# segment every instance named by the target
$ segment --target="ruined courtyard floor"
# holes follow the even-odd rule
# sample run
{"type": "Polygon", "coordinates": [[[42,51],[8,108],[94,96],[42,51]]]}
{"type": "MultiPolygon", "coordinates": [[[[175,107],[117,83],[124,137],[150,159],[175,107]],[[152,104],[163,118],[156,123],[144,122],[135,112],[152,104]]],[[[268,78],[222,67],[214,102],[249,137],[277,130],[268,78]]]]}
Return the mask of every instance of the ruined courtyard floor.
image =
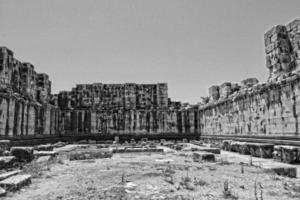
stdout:
{"type": "MultiPolygon", "coordinates": [[[[276,175],[271,172],[266,172],[259,167],[251,166],[243,160],[223,152],[216,156],[216,162],[193,162],[192,152],[176,151],[165,147],[165,153],[118,153],[109,158],[71,161],[68,159],[70,152],[65,152],[61,151],[56,159],[48,166],[33,169],[32,173],[34,177],[31,184],[16,192],[7,195],[3,200],[65,200],[110,199],[114,200],[123,199],[196,199],[250,199],[260,199],[261,194],[265,200],[300,199],[300,178],[289,178],[276,175]],[[227,195],[224,194],[224,188],[228,182],[228,188],[227,195]]],[[[92,145],[87,145],[84,150],[95,149],[92,145]]],[[[76,151],[83,148],[75,145],[72,152],[76,151]]]]}

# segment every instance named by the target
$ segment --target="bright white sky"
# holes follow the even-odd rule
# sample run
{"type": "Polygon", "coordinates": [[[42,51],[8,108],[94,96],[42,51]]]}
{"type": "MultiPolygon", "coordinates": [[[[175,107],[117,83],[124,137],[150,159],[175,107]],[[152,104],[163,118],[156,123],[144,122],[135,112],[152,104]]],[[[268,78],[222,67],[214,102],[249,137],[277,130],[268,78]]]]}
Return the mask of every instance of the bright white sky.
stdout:
{"type": "Polygon", "coordinates": [[[15,57],[22,61],[28,61],[35,65],[37,71],[48,73],[51,77],[54,92],[61,90],[69,90],[77,83],[90,83],[94,82],[113,83],[122,83],[129,82],[144,83],[167,82],[169,86],[169,96],[175,100],[187,101],[193,103],[200,101],[200,96],[208,96],[208,87],[228,81],[239,82],[246,77],[256,77],[261,81],[266,81],[268,74],[265,64],[265,58],[263,42],[263,35],[271,26],[279,24],[285,24],[300,16],[300,0],[117,0],[25,0],[0,0],[0,46],[6,46],[15,52],[15,57]]]}

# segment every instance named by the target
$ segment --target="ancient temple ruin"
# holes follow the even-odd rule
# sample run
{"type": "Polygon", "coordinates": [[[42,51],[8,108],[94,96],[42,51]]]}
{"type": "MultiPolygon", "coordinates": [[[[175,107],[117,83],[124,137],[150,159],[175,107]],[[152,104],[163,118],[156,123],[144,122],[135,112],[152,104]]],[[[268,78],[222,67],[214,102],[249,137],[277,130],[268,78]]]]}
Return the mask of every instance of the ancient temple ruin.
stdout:
{"type": "Polygon", "coordinates": [[[191,105],[172,101],[168,96],[168,87],[167,83],[143,84],[128,83],[122,84],[107,84],[101,83],[79,84],[68,91],[62,91],[57,94],[51,94],[51,82],[47,74],[36,72],[33,64],[20,62],[15,57],[13,51],[5,47],[0,47],[0,135],[4,137],[58,135],[114,134],[192,134],[205,136],[218,135],[222,136],[231,135],[268,136],[299,136],[300,98],[300,19],[296,19],[285,26],[281,25],[273,27],[264,34],[266,58],[266,66],[269,70],[269,79],[264,83],[259,83],[256,78],[246,78],[240,84],[229,82],[209,87],[209,96],[203,104],[191,105]]]}

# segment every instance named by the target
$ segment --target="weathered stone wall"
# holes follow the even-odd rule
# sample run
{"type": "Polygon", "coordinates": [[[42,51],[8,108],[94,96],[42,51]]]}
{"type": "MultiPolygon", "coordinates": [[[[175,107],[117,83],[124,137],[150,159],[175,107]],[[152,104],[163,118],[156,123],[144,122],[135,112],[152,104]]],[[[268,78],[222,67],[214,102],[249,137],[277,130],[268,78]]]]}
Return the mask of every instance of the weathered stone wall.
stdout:
{"type": "Polygon", "coordinates": [[[37,135],[42,135],[59,134],[59,120],[60,112],[58,108],[52,105],[48,104],[41,105],[41,104],[24,99],[19,96],[15,96],[4,93],[0,93],[0,136],[14,137],[18,136],[37,135]]]}
{"type": "Polygon", "coordinates": [[[6,47],[0,47],[0,136],[5,137],[12,137],[59,134],[60,128],[60,120],[59,122],[60,112],[57,106],[50,104],[51,88],[51,83],[47,74],[39,74],[34,70],[34,66],[29,63],[23,63],[14,58],[14,53],[6,47]]]}
{"type": "Polygon", "coordinates": [[[199,133],[199,129],[194,126],[199,124],[198,114],[198,110],[170,110],[166,109],[136,110],[114,110],[100,111],[84,109],[78,110],[68,110],[62,111],[62,122],[64,125],[64,134],[90,134],[88,133],[97,134],[147,134],[176,133],[199,133]]]}
{"type": "Polygon", "coordinates": [[[202,134],[208,134],[210,135],[217,134],[251,135],[265,135],[288,136],[299,136],[299,129],[298,118],[300,110],[300,77],[296,76],[284,83],[261,85],[254,88],[250,88],[243,94],[238,95],[233,98],[222,101],[215,104],[211,104],[201,109],[200,113],[201,129],[202,134]]]}
{"type": "Polygon", "coordinates": [[[287,136],[300,137],[299,126],[300,102],[300,75],[299,71],[300,63],[300,20],[298,19],[290,23],[286,26],[279,25],[272,28],[265,34],[266,60],[266,64],[269,71],[269,78],[267,83],[261,84],[255,79],[245,79],[242,83],[242,87],[236,87],[235,91],[232,90],[232,84],[226,82],[220,86],[220,99],[213,98],[213,93],[210,91],[210,99],[214,100],[201,107],[200,112],[201,134],[206,135],[244,135],[267,136],[287,136]]]}
{"type": "Polygon", "coordinates": [[[168,88],[166,83],[150,84],[137,84],[133,83],[117,84],[110,84],[95,83],[91,84],[80,84],[78,85],[70,91],[63,91],[58,94],[58,103],[61,109],[78,108],[91,108],[104,110],[113,109],[145,109],[164,108],[168,108],[168,88]]]}
{"type": "Polygon", "coordinates": [[[269,78],[267,83],[260,83],[254,78],[249,78],[242,81],[240,85],[228,81],[218,86],[212,86],[209,90],[209,97],[203,99],[204,104],[191,106],[187,103],[175,102],[168,98],[168,87],[166,83],[150,84],[137,84],[133,83],[119,84],[105,84],[99,83],[78,85],[70,91],[63,91],[56,95],[51,95],[51,82],[48,75],[35,72],[33,65],[29,63],[23,63],[15,59],[13,52],[5,47],[0,47],[0,136],[7,137],[62,135],[102,134],[153,134],[176,133],[183,134],[192,133],[206,135],[233,135],[256,136],[284,136],[299,137],[300,95],[300,20],[298,19],[285,26],[280,25],[272,28],[265,34],[266,65],[269,70],[269,78]]]}

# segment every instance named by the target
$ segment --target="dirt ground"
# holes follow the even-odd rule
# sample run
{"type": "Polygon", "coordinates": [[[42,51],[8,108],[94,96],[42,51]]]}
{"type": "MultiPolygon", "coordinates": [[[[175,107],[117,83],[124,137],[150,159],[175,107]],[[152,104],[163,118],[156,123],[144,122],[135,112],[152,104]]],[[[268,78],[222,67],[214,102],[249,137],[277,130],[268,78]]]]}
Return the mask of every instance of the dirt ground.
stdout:
{"type": "Polygon", "coordinates": [[[261,169],[250,165],[231,162],[226,156],[218,155],[216,162],[194,162],[189,152],[185,152],[169,150],[167,152],[161,153],[130,153],[114,154],[112,158],[69,161],[68,156],[69,152],[61,152],[56,160],[50,165],[37,168],[33,168],[31,172],[34,176],[31,185],[25,187],[19,191],[13,193],[9,193],[3,200],[88,200],[109,199],[113,200],[150,199],[206,199],[240,199],[247,200],[260,199],[269,200],[300,199],[300,182],[299,178],[288,178],[265,172],[261,169]]]}

